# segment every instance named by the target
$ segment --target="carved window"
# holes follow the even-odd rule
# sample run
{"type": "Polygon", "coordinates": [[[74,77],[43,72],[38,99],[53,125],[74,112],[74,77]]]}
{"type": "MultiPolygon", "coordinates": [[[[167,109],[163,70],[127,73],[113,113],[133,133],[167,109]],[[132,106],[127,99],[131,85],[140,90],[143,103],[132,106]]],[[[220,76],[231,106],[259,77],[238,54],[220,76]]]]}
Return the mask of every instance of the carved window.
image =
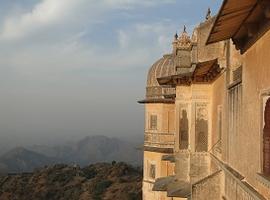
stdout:
{"type": "Polygon", "coordinates": [[[242,66],[235,66],[231,68],[230,71],[230,78],[229,85],[235,85],[242,82],[242,66]]]}
{"type": "Polygon", "coordinates": [[[268,176],[270,176],[270,98],[269,98],[266,103],[264,113],[264,120],[263,137],[263,173],[268,176]]]}
{"type": "Polygon", "coordinates": [[[151,115],[150,118],[150,129],[155,130],[157,130],[157,115],[151,115]]]}
{"type": "Polygon", "coordinates": [[[233,72],[233,80],[231,81],[235,82],[242,81],[242,66],[239,67],[234,70],[233,70],[232,74],[233,72]]]}
{"type": "Polygon", "coordinates": [[[155,179],[156,175],[156,166],[154,164],[150,164],[149,171],[149,176],[151,179],[155,179]]]}
{"type": "Polygon", "coordinates": [[[198,152],[204,152],[208,151],[208,117],[207,104],[205,103],[198,103],[196,106],[196,116],[195,135],[195,151],[198,152]]]}

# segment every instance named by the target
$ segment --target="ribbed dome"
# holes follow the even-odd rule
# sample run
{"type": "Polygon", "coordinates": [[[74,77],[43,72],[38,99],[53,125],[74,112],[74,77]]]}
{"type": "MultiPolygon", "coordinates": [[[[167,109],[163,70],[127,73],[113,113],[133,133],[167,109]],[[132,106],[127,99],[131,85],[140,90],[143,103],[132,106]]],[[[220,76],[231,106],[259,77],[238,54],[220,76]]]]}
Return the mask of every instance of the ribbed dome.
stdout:
{"type": "Polygon", "coordinates": [[[173,75],[175,71],[173,63],[173,59],[171,54],[167,54],[169,55],[164,55],[163,57],[153,64],[151,68],[149,69],[147,81],[147,87],[151,87],[160,86],[157,80],[157,78],[173,75]]]}
{"type": "Polygon", "coordinates": [[[174,62],[172,54],[167,54],[169,55],[164,55],[163,57],[153,64],[151,68],[149,69],[147,81],[146,93],[146,97],[149,98],[163,98],[165,90],[158,84],[157,78],[169,76],[174,74],[175,72],[174,62]]]}

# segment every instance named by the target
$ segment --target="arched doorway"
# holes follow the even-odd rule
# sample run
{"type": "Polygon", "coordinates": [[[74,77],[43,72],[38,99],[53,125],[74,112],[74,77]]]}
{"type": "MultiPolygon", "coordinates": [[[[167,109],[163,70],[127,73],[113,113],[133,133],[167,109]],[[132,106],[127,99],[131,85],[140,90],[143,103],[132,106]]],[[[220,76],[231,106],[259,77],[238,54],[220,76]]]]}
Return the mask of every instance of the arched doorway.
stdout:
{"type": "Polygon", "coordinates": [[[270,176],[270,98],[269,98],[266,103],[265,107],[264,116],[264,122],[263,137],[263,173],[268,176],[270,176]]]}

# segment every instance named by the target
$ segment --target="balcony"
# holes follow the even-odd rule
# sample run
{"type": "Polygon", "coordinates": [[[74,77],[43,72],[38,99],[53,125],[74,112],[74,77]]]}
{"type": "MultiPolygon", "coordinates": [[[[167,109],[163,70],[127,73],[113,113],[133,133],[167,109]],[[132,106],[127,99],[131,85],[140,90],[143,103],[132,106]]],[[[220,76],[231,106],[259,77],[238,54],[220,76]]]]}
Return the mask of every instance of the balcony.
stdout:
{"type": "Polygon", "coordinates": [[[208,176],[217,170],[217,169],[210,158],[210,156],[208,152],[191,152],[188,150],[180,150],[182,151],[176,153],[175,155],[176,163],[176,177],[180,180],[184,180],[191,183],[192,184],[208,176]]]}
{"type": "MultiPolygon", "coordinates": [[[[175,176],[163,177],[156,180],[153,189],[155,191],[160,191],[167,192],[167,196],[170,197],[188,198],[191,196],[193,189],[193,185],[197,196],[202,193],[203,184],[207,182],[214,183],[219,182],[221,174],[220,170],[217,165],[213,162],[208,152],[192,152],[187,149],[185,150],[180,150],[179,152],[175,153],[173,157],[175,162],[175,176]]],[[[219,188],[217,183],[210,187],[216,189],[215,195],[219,195],[220,188],[219,188]]],[[[162,156],[167,159],[168,157],[162,156]]],[[[198,197],[193,199],[199,199],[198,197]]]]}
{"type": "Polygon", "coordinates": [[[144,136],[144,144],[145,146],[161,148],[174,148],[175,141],[174,137],[174,133],[168,133],[146,132],[144,136]]]}

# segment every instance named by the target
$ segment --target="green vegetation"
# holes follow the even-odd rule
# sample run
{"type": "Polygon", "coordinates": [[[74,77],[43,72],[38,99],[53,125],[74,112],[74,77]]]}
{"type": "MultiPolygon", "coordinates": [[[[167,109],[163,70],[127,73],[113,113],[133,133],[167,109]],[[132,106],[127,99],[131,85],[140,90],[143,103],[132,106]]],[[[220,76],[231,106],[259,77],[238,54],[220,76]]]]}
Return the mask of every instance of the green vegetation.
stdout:
{"type": "Polygon", "coordinates": [[[108,180],[103,180],[99,182],[98,182],[95,184],[93,194],[95,199],[101,199],[102,195],[106,190],[106,189],[112,185],[112,181],[108,180]]]}
{"type": "Polygon", "coordinates": [[[31,174],[20,174],[0,177],[0,200],[11,200],[15,199],[24,200],[70,200],[83,200],[87,199],[102,200],[120,199],[123,200],[141,200],[142,193],[141,188],[142,175],[141,170],[136,169],[131,166],[124,163],[113,163],[102,163],[96,164],[83,168],[64,165],[56,165],[38,170],[31,174]]]}

